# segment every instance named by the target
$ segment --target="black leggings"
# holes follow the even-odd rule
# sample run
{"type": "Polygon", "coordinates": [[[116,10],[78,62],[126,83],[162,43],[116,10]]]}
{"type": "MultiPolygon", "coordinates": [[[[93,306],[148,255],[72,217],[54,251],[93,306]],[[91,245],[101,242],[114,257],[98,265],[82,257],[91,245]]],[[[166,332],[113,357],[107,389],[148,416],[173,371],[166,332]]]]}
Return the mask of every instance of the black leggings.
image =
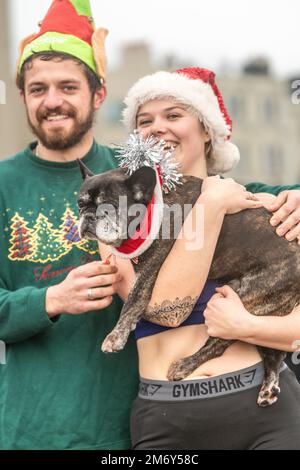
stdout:
{"type": "Polygon", "coordinates": [[[179,401],[162,401],[145,399],[139,397],[134,401],[131,418],[131,429],[133,450],[165,449],[216,450],[228,449],[245,450],[285,450],[289,449],[300,450],[300,387],[293,372],[289,369],[285,369],[280,375],[280,385],[281,391],[277,403],[264,408],[258,406],[256,402],[260,386],[217,397],[179,401]]]}

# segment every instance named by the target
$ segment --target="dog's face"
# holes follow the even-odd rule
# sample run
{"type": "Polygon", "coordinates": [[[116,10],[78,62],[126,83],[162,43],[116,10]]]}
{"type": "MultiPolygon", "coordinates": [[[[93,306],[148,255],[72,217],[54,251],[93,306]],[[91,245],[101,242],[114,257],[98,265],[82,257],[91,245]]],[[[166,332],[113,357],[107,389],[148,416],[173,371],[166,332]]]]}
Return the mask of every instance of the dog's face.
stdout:
{"type": "Polygon", "coordinates": [[[135,220],[141,220],[152,197],[156,182],[156,175],[154,170],[149,167],[142,167],[130,176],[126,175],[126,171],[120,168],[103,173],[95,175],[78,159],[83,179],[83,183],[80,189],[77,201],[80,216],[79,229],[81,238],[95,239],[109,245],[120,246],[123,240],[127,239],[130,235],[128,227],[135,220]],[[139,207],[142,213],[137,219],[136,207],[139,207]]]}

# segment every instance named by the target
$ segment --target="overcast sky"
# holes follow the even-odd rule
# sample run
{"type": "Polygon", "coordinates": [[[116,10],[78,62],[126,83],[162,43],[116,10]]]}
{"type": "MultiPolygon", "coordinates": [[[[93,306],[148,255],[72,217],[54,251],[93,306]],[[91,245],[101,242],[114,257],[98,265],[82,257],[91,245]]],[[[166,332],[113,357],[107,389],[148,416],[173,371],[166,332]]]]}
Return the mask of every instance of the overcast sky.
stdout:
{"type": "MultiPolygon", "coordinates": [[[[107,52],[111,69],[117,65],[122,44],[143,40],[150,44],[154,60],[159,60],[165,54],[174,54],[191,64],[217,69],[221,64],[228,63],[237,68],[248,59],[258,55],[270,57],[274,73],[283,77],[300,73],[300,42],[299,38],[300,0],[225,0],[100,0],[91,0],[94,16],[97,26],[104,26],[111,31],[107,39],[107,52]]],[[[12,28],[16,50],[19,39],[37,30],[37,22],[43,18],[52,0],[10,0],[12,13],[12,28]]]]}

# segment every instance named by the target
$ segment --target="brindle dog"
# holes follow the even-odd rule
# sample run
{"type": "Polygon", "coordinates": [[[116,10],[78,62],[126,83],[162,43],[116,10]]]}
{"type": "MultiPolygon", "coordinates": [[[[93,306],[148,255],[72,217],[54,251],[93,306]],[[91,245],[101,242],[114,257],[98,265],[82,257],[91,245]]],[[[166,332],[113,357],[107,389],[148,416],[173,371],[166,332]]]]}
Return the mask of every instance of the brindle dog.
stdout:
{"type": "MultiPolygon", "coordinates": [[[[287,315],[300,302],[300,249],[296,242],[288,242],[276,235],[275,230],[269,223],[270,216],[266,208],[257,208],[225,216],[209,274],[209,279],[216,279],[233,287],[239,295],[246,309],[254,315],[287,315]]],[[[96,213],[100,205],[105,203],[112,204],[117,208],[120,195],[126,196],[128,201],[128,211],[133,203],[140,202],[147,205],[151,198],[155,184],[155,174],[151,168],[140,169],[129,178],[121,168],[98,175],[94,175],[80,162],[81,169],[84,180],[78,198],[81,232],[82,237],[97,239],[105,243],[118,246],[121,242],[127,227],[122,226],[127,217],[120,217],[117,229],[110,222],[107,215],[96,213]]],[[[147,308],[158,273],[178,234],[174,228],[178,225],[173,219],[171,229],[172,239],[165,239],[159,236],[139,258],[139,262],[134,267],[137,273],[137,279],[124,305],[118,322],[113,330],[105,339],[102,346],[103,352],[114,352],[122,349],[126,343],[129,334],[141,317],[155,322],[153,315],[147,308]]],[[[180,380],[187,376],[203,363],[222,354],[234,341],[210,337],[199,351],[172,364],[168,372],[168,380],[180,380]]],[[[275,402],[280,391],[279,384],[279,371],[286,354],[284,352],[263,347],[258,347],[265,367],[265,377],[258,399],[259,406],[266,406],[275,402]]],[[[177,189],[164,196],[164,204],[168,206],[189,204],[194,205],[201,192],[202,180],[191,176],[184,176],[177,189]]],[[[193,304],[186,309],[181,322],[190,314],[193,304]]],[[[163,309],[157,323],[162,324],[161,318],[164,314],[163,309]]]]}

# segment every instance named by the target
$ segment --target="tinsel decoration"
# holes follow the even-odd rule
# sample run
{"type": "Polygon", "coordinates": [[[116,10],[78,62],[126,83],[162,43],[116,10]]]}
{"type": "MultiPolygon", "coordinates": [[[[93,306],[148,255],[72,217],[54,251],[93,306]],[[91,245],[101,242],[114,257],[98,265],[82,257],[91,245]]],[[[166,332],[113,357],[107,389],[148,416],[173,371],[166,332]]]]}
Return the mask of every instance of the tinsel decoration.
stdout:
{"type": "Polygon", "coordinates": [[[122,146],[117,147],[117,156],[120,160],[120,167],[126,169],[130,175],[143,166],[149,166],[153,168],[157,165],[159,166],[162,179],[162,190],[166,193],[172,190],[176,190],[176,184],[183,184],[180,180],[182,174],[178,172],[179,163],[175,162],[172,150],[165,150],[166,142],[162,140],[159,140],[152,136],[148,137],[145,140],[136,129],[129,137],[126,143],[122,146]]]}

